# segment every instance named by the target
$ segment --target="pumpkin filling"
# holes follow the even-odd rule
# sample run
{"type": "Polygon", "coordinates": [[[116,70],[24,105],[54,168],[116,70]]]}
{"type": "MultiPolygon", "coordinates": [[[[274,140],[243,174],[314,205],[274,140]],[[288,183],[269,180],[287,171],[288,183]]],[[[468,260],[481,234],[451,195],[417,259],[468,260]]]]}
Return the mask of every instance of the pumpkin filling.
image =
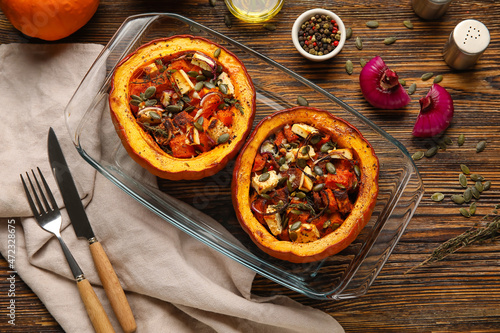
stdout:
{"type": "Polygon", "coordinates": [[[234,117],[234,112],[243,112],[240,101],[235,98],[235,86],[222,65],[212,57],[200,52],[187,51],[160,58],[145,64],[134,73],[130,81],[129,90],[129,103],[136,120],[146,132],[150,134],[162,150],[176,158],[192,158],[211,150],[215,147],[230,141],[233,135],[232,128],[234,117]]]}
{"type": "Polygon", "coordinates": [[[301,243],[313,242],[331,233],[341,225],[353,209],[358,195],[360,168],[351,148],[339,147],[330,134],[303,123],[285,124],[262,143],[253,163],[250,193],[251,208],[255,217],[263,225],[279,240],[301,243]]]}

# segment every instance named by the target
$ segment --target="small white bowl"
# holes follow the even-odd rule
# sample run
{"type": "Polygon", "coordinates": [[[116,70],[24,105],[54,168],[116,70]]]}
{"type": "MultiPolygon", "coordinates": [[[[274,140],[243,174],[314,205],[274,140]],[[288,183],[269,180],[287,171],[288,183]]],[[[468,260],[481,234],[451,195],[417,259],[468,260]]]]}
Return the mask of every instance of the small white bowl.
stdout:
{"type": "Polygon", "coordinates": [[[315,8],[307,11],[300,15],[296,20],[292,28],[292,40],[295,47],[301,55],[310,60],[318,62],[327,60],[332,58],[340,52],[344,45],[346,40],[346,30],[341,18],[331,11],[319,8],[315,8]],[[317,56],[318,55],[313,55],[305,51],[300,44],[298,38],[298,33],[300,29],[302,24],[307,21],[310,17],[317,14],[322,15],[326,15],[332,18],[337,24],[338,30],[340,31],[341,37],[339,43],[335,49],[331,52],[325,55],[317,56]]]}

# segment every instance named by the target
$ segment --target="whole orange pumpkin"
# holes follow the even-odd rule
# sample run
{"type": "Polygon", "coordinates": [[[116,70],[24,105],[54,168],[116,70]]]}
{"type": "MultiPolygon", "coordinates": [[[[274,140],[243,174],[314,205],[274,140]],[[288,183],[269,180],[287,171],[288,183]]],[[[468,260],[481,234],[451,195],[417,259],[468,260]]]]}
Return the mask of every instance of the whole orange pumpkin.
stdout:
{"type": "Polygon", "coordinates": [[[27,0],[0,0],[0,7],[13,26],[27,36],[38,38],[49,41],[57,40],[68,36],[75,32],[82,27],[89,21],[96,11],[99,4],[99,0],[43,0],[39,1],[27,0]]]}

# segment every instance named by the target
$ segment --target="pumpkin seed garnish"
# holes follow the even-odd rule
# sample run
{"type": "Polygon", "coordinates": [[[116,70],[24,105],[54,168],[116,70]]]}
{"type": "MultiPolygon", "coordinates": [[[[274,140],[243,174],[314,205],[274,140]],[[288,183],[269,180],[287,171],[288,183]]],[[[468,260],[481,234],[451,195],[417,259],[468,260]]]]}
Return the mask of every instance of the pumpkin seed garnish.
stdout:
{"type": "Polygon", "coordinates": [[[220,135],[217,140],[217,143],[220,144],[226,143],[229,139],[229,133],[225,133],[221,135],[220,135]]]}
{"type": "Polygon", "coordinates": [[[318,184],[313,187],[313,191],[315,192],[319,192],[319,191],[323,190],[324,186],[325,188],[325,183],[321,183],[319,184],[318,184]]]}
{"type": "Polygon", "coordinates": [[[460,167],[463,173],[467,175],[471,174],[470,173],[470,170],[466,165],[462,164],[461,163],[460,167]]]}
{"type": "Polygon", "coordinates": [[[227,27],[230,28],[232,27],[232,24],[230,16],[227,14],[225,15],[224,16],[224,22],[227,27]]]}
{"type": "Polygon", "coordinates": [[[461,146],[463,145],[465,141],[465,137],[464,134],[460,134],[457,141],[458,145],[461,146]]]}
{"type": "Polygon", "coordinates": [[[491,185],[491,181],[486,181],[483,185],[483,191],[486,191],[490,189],[491,185]]]}
{"type": "Polygon", "coordinates": [[[397,39],[396,37],[387,37],[389,38],[385,38],[383,42],[386,45],[390,45],[394,43],[397,39]]]}
{"type": "Polygon", "coordinates": [[[464,201],[468,203],[472,198],[472,192],[470,187],[465,190],[463,195],[464,201]]]}
{"type": "Polygon", "coordinates": [[[188,71],[186,74],[191,77],[195,77],[195,78],[200,74],[196,71],[188,71]]]}
{"type": "Polygon", "coordinates": [[[425,158],[426,157],[429,158],[433,156],[437,153],[438,149],[438,146],[434,146],[430,148],[424,153],[425,158]]]}
{"type": "Polygon", "coordinates": [[[474,186],[475,186],[475,188],[480,192],[478,193],[482,193],[484,190],[484,186],[481,181],[477,181],[474,186]]]}
{"type": "Polygon", "coordinates": [[[194,87],[195,91],[199,92],[200,90],[201,92],[201,88],[202,90],[204,86],[204,82],[200,81],[201,82],[197,82],[194,87]]]}
{"type": "MultiPolygon", "coordinates": [[[[290,226],[290,231],[294,231],[300,228],[302,222],[300,221],[298,221],[294,223],[290,226]]],[[[299,215],[302,213],[301,211],[293,210],[292,211],[293,213],[299,215]],[[297,211],[298,213],[298,214],[296,213],[297,211]]]]}
{"type": "Polygon", "coordinates": [[[328,172],[328,173],[332,174],[336,174],[336,169],[334,165],[330,162],[329,161],[326,165],[326,169],[328,172]]]}
{"type": "Polygon", "coordinates": [[[298,191],[300,192],[296,192],[295,197],[301,199],[305,198],[306,196],[306,194],[302,192],[298,191]]]}
{"type": "Polygon", "coordinates": [[[259,182],[263,182],[267,181],[270,177],[270,173],[268,172],[264,172],[266,173],[262,173],[259,177],[259,182]]]}
{"type": "Polygon", "coordinates": [[[355,173],[358,178],[361,177],[361,173],[360,169],[358,165],[354,165],[354,167],[353,168],[355,173]]]}
{"type": "Polygon", "coordinates": [[[328,142],[326,143],[325,143],[321,146],[320,150],[322,153],[326,153],[330,150],[334,148],[333,145],[328,142]]]}
{"type": "Polygon", "coordinates": [[[402,86],[406,86],[406,80],[402,79],[399,79],[399,82],[402,86]]]}
{"type": "Polygon", "coordinates": [[[416,152],[412,155],[412,159],[415,161],[422,159],[424,156],[424,152],[422,151],[418,151],[416,152]]]}
{"type": "Polygon", "coordinates": [[[166,108],[167,111],[175,113],[178,112],[182,111],[182,107],[180,105],[176,104],[174,105],[168,105],[166,108]]]}
{"type": "Polygon", "coordinates": [[[452,139],[448,136],[444,136],[443,141],[446,143],[444,144],[450,145],[454,144],[453,143],[452,139]]]}
{"type": "Polygon", "coordinates": [[[413,25],[411,21],[407,20],[403,21],[404,26],[409,29],[413,29],[413,25]]]}
{"type": "Polygon", "coordinates": [[[324,222],[322,228],[324,229],[328,228],[331,224],[331,220],[328,220],[324,222]]]}
{"type": "Polygon", "coordinates": [[[215,88],[215,84],[212,82],[203,81],[204,84],[207,89],[211,89],[215,88]]]}
{"type": "Polygon", "coordinates": [[[459,182],[460,184],[463,188],[467,188],[467,179],[465,175],[466,174],[460,173],[459,176],[459,182]]]}
{"type": "Polygon", "coordinates": [[[374,20],[366,22],[366,26],[370,28],[378,28],[379,26],[379,22],[377,21],[374,20]]]}
{"type": "Polygon", "coordinates": [[[470,187],[472,195],[475,199],[480,199],[480,193],[476,187],[474,186],[472,187],[470,187]]]}
{"type": "Polygon", "coordinates": [[[481,141],[477,144],[476,149],[476,153],[478,153],[484,151],[484,150],[486,146],[486,141],[481,141]]]}
{"type": "Polygon", "coordinates": [[[297,104],[300,106],[308,106],[309,104],[306,98],[302,97],[303,96],[298,96],[297,99],[297,104]]]}
{"type": "Polygon", "coordinates": [[[151,100],[147,100],[145,103],[145,106],[148,107],[153,106],[157,104],[157,100],[155,99],[149,99],[151,100]]]}
{"type": "Polygon", "coordinates": [[[412,83],[409,87],[407,92],[408,92],[409,95],[411,95],[415,93],[417,87],[416,83],[412,83]]]}
{"type": "Polygon", "coordinates": [[[315,166],[314,167],[314,173],[319,176],[323,176],[323,172],[322,168],[317,165],[315,166]]]}
{"type": "Polygon", "coordinates": [[[483,181],[484,179],[484,177],[478,174],[471,174],[470,177],[473,181],[483,181]]]}
{"type": "Polygon", "coordinates": [[[276,29],[276,25],[269,23],[265,23],[264,25],[263,23],[263,27],[268,30],[271,31],[277,30],[276,29]]]}
{"type": "Polygon", "coordinates": [[[469,207],[469,213],[471,216],[475,214],[477,208],[476,203],[477,202],[472,202],[469,207]]]}
{"type": "Polygon", "coordinates": [[[261,193],[260,196],[265,199],[268,200],[272,199],[271,198],[271,196],[265,193],[261,193]]]}
{"type": "Polygon", "coordinates": [[[457,204],[463,204],[465,201],[464,197],[461,195],[452,195],[451,198],[452,201],[457,204]]]}
{"type": "Polygon", "coordinates": [[[144,97],[147,99],[151,98],[156,92],[156,88],[155,86],[151,86],[147,88],[144,93],[144,97]]]}
{"type": "Polygon", "coordinates": [[[304,169],[307,165],[307,161],[305,159],[301,158],[297,160],[297,165],[302,169],[304,169]]]}
{"type": "Polygon", "coordinates": [[[429,72],[427,73],[426,73],[421,76],[421,80],[425,81],[428,80],[434,76],[434,73],[433,72],[429,72]]]}
{"type": "Polygon", "coordinates": [[[440,83],[443,79],[443,75],[438,75],[434,78],[433,83],[440,83]]]}
{"type": "Polygon", "coordinates": [[[226,84],[220,84],[219,86],[219,90],[220,90],[222,94],[226,95],[228,92],[228,88],[226,84]]]}
{"type": "Polygon", "coordinates": [[[204,75],[198,75],[195,77],[196,81],[204,81],[206,80],[206,76],[204,75]]]}
{"type": "Polygon", "coordinates": [[[351,75],[353,72],[353,64],[351,60],[347,60],[345,65],[345,69],[347,73],[347,74],[351,75]]]}
{"type": "Polygon", "coordinates": [[[352,36],[352,29],[351,27],[347,27],[346,30],[346,40],[350,39],[352,36]]]}
{"type": "Polygon", "coordinates": [[[368,62],[363,58],[361,58],[359,62],[361,67],[363,68],[366,64],[368,62]]]}
{"type": "Polygon", "coordinates": [[[463,216],[467,218],[471,218],[469,217],[471,216],[469,212],[466,208],[463,207],[459,209],[459,211],[461,214],[463,216]]]}
{"type": "Polygon", "coordinates": [[[440,202],[441,201],[444,199],[444,194],[440,193],[441,192],[437,192],[431,195],[431,199],[436,202],[440,202]]]}
{"type": "Polygon", "coordinates": [[[355,43],[356,47],[358,50],[362,50],[363,48],[363,43],[361,37],[357,36],[359,37],[356,37],[355,43]]]}

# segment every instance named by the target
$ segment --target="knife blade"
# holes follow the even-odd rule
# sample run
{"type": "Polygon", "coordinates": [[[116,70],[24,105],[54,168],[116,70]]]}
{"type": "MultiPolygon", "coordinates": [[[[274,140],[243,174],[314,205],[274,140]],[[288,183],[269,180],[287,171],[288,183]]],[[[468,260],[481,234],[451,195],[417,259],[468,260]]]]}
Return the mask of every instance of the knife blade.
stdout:
{"type": "Polygon", "coordinates": [[[54,130],[50,128],[48,136],[48,150],[49,160],[52,171],[60,190],[69,216],[77,237],[81,237],[88,240],[90,250],[101,281],[104,289],[116,316],[125,333],[135,332],[136,328],[136,323],[129,304],[118,278],[102,246],[95,236],[82,203],[69,168],[67,164],[58,140],[54,130]]]}

